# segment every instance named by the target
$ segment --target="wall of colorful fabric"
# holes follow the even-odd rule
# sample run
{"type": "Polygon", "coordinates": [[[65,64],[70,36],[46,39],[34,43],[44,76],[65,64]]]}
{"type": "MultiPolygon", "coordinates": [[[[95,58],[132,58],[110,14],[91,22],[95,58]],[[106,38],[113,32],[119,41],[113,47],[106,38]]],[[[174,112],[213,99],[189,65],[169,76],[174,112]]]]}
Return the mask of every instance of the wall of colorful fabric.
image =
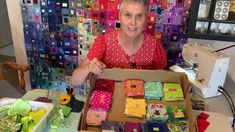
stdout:
{"type": "MultiPolygon", "coordinates": [[[[119,0],[21,0],[21,6],[24,28],[24,36],[28,62],[31,67],[30,76],[32,88],[53,89],[58,89],[65,90],[66,87],[71,86],[69,79],[74,69],[79,66],[79,65],[85,57],[91,46],[95,38],[100,34],[110,32],[108,31],[121,27],[118,18],[119,0]]],[[[186,43],[187,39],[186,32],[187,34],[187,27],[189,16],[189,9],[191,5],[191,0],[149,0],[149,7],[146,27],[145,31],[153,35],[157,38],[161,40],[167,52],[169,66],[170,65],[183,62],[181,55],[182,45],[186,43]]],[[[79,87],[81,88],[76,87],[78,92],[83,92],[84,86],[79,87]]]]}

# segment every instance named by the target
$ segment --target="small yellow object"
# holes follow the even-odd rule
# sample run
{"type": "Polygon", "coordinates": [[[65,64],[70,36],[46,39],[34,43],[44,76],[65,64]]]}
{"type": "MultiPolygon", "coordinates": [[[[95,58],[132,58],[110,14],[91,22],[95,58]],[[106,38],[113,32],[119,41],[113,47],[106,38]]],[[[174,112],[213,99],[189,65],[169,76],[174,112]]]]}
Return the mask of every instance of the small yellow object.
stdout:
{"type": "Polygon", "coordinates": [[[71,99],[71,95],[65,94],[67,95],[60,96],[60,104],[63,104],[64,105],[69,103],[71,99]]]}
{"type": "Polygon", "coordinates": [[[75,95],[75,89],[73,88],[66,88],[67,94],[62,96],[60,96],[60,101],[59,99],[60,104],[61,104],[65,105],[69,103],[71,99],[71,96],[75,95]]]}
{"type": "Polygon", "coordinates": [[[154,132],[158,132],[159,130],[159,128],[158,127],[154,127],[153,130],[154,132]]]}
{"type": "Polygon", "coordinates": [[[31,112],[30,111],[29,116],[32,117],[35,122],[38,123],[42,117],[46,114],[46,111],[43,109],[41,109],[35,112],[31,112]]]}

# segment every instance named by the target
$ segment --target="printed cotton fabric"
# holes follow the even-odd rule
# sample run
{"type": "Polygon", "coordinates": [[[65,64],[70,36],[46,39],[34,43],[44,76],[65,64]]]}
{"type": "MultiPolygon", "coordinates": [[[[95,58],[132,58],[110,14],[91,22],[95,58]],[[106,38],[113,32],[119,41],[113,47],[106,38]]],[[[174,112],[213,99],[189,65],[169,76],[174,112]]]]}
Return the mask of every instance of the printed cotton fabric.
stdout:
{"type": "Polygon", "coordinates": [[[142,80],[125,80],[124,83],[124,91],[126,96],[144,96],[144,81],[142,80]]]}
{"type": "Polygon", "coordinates": [[[161,99],[163,96],[162,83],[160,82],[145,82],[144,86],[145,92],[145,98],[148,99],[161,99]]]}
{"type": "Polygon", "coordinates": [[[146,113],[146,106],[145,99],[141,99],[127,98],[126,101],[126,106],[124,114],[126,114],[128,116],[133,117],[137,117],[141,118],[145,117],[146,113]]]}
{"type": "Polygon", "coordinates": [[[100,125],[102,121],[106,120],[107,116],[107,111],[96,110],[90,109],[89,109],[87,113],[86,120],[86,121],[88,125],[92,125],[96,126],[100,125]]]}
{"type": "Polygon", "coordinates": [[[92,95],[90,99],[90,108],[92,109],[99,110],[103,110],[108,111],[110,107],[112,98],[112,94],[110,92],[102,91],[95,90],[92,94],[92,95]]]}

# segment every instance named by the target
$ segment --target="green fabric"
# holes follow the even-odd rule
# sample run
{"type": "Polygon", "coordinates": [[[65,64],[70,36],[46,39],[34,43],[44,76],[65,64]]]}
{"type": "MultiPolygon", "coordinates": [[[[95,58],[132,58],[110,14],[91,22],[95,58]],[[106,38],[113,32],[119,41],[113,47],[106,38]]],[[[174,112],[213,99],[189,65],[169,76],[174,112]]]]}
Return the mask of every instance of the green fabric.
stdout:
{"type": "Polygon", "coordinates": [[[71,112],[71,110],[72,108],[66,106],[62,106],[62,110],[65,117],[68,117],[71,112]]]}
{"type": "Polygon", "coordinates": [[[184,100],[183,90],[182,89],[181,84],[177,83],[164,83],[163,89],[164,95],[164,100],[169,101],[173,101],[184,100]]]}
{"type": "MultiPolygon", "coordinates": [[[[72,132],[77,131],[78,126],[81,114],[79,111],[79,113],[75,112],[71,112],[69,116],[66,119],[65,117],[65,122],[70,126],[67,128],[60,128],[56,131],[59,132],[72,132]]],[[[39,97],[47,97],[48,90],[39,89],[35,89],[31,91],[28,91],[22,98],[29,100],[34,100],[39,97]]],[[[82,101],[86,101],[86,96],[79,95],[75,95],[76,98],[82,101]]],[[[62,92],[58,91],[61,92],[58,94],[62,95],[67,93],[66,92],[62,92]]],[[[50,128],[49,124],[48,126],[48,130],[50,128]]],[[[51,92],[49,92],[49,95],[51,95],[51,92]]]]}
{"type": "Polygon", "coordinates": [[[29,104],[27,100],[17,99],[16,102],[13,103],[10,108],[8,112],[8,115],[12,116],[15,115],[20,114],[18,115],[24,116],[28,115],[28,114],[31,110],[32,108],[30,104],[29,104]]]}
{"type": "Polygon", "coordinates": [[[177,105],[175,106],[167,106],[166,108],[169,118],[169,122],[186,122],[186,118],[184,112],[185,114],[185,107],[182,105],[177,105]]]}
{"type": "Polygon", "coordinates": [[[23,117],[21,118],[22,126],[22,130],[23,132],[27,132],[32,131],[32,130],[35,125],[35,123],[32,117],[28,116],[23,117]]]}

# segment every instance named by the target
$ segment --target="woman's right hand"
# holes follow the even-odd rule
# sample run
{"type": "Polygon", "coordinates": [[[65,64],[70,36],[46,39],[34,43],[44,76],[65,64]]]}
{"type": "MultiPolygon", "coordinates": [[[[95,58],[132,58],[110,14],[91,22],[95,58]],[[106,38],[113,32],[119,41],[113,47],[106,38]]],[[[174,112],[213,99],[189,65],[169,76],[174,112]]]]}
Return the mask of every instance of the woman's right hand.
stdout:
{"type": "Polygon", "coordinates": [[[101,74],[106,67],[106,65],[102,62],[97,59],[98,58],[94,58],[89,62],[88,66],[88,70],[93,73],[96,74],[101,74]]]}

